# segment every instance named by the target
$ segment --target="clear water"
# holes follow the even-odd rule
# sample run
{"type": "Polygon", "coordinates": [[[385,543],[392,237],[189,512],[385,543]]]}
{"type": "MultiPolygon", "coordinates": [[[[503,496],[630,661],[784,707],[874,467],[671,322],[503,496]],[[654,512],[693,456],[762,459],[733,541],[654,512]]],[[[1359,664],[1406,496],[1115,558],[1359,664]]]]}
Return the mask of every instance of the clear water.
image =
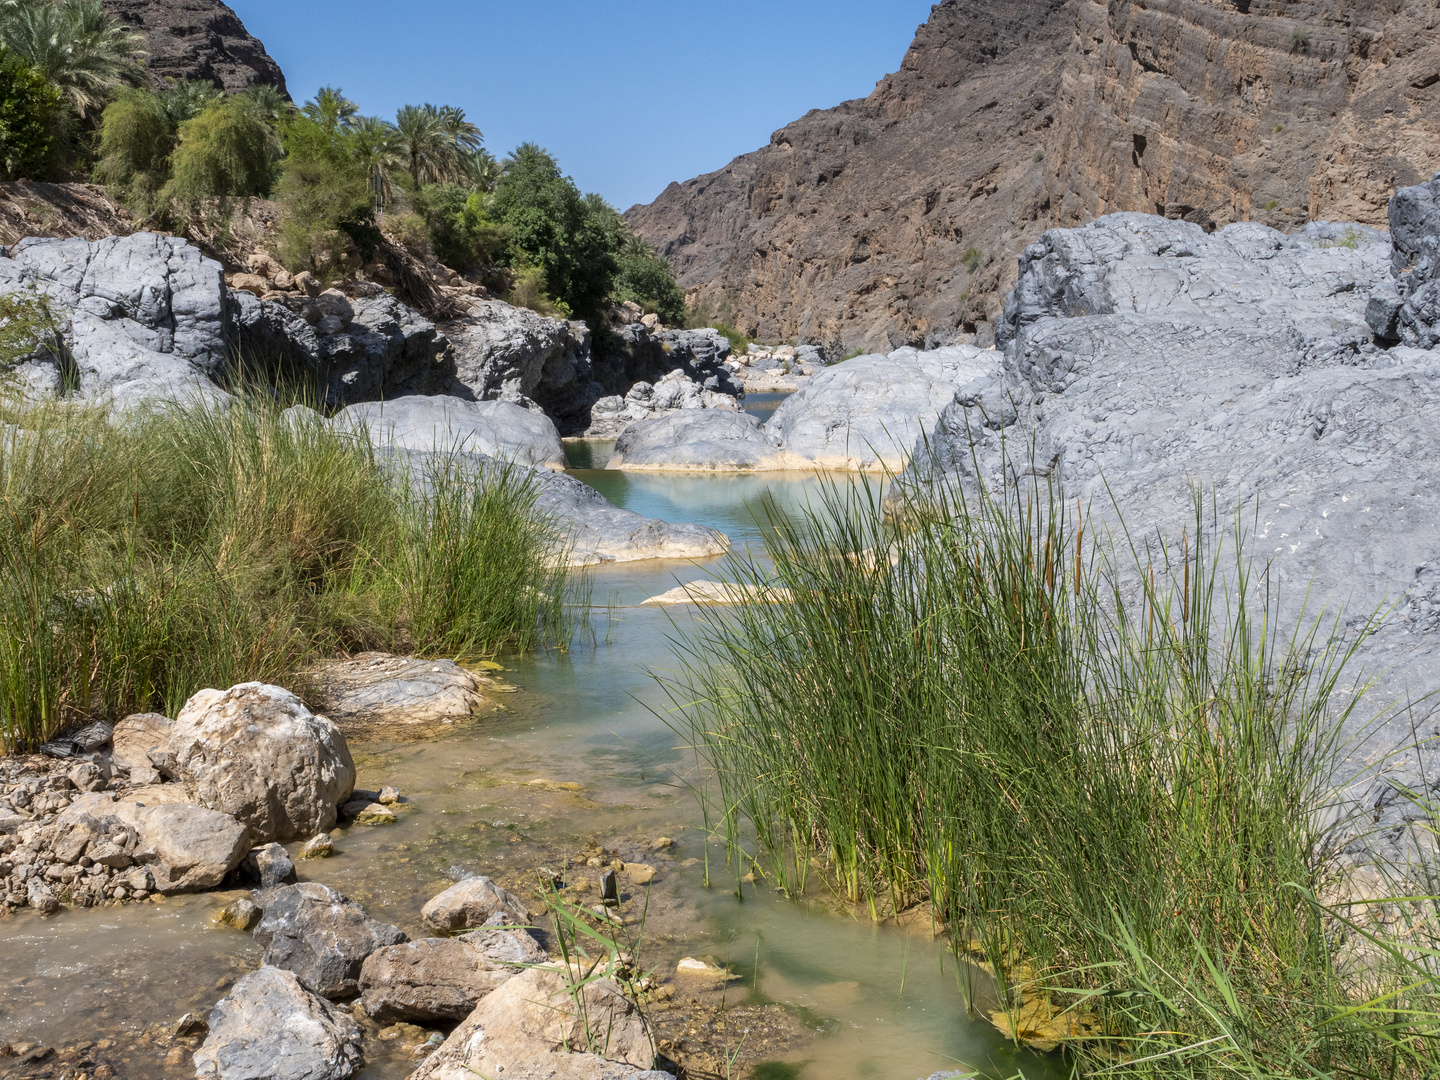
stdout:
{"type": "MultiPolygon", "coordinates": [[[[658,867],[640,959],[665,974],[682,955],[711,956],[744,976],[725,992],[732,1003],[781,1002],[813,1033],[798,1048],[774,1055],[800,1065],[801,1080],[914,1080],[942,1069],[976,1069],[998,1077],[1049,1072],[1050,1062],[1014,1051],[989,1025],[968,1016],[953,958],[924,932],[874,924],[834,902],[796,904],[764,886],[746,886],[738,899],[717,844],[708,850],[716,887],[704,887],[705,834],[685,741],[665,723],[665,696],[653,676],[672,663],[670,642],[690,624],[688,609],[639,607],[640,601],[721,566],[649,562],[600,568],[593,574],[593,633],[570,652],[510,659],[505,677],[523,690],[502,700],[503,709],[443,740],[355,745],[361,787],[396,784],[412,804],[396,826],[337,831],[337,857],[300,865],[302,876],[327,882],[365,904],[370,913],[420,937],[419,907],[462,873],[485,872],[518,889],[595,839],[609,847],[671,837],[676,848],[649,858],[658,867]]],[[[210,894],[153,905],[69,911],[45,921],[24,913],[0,922],[0,1040],[74,1041],[78,1032],[144,1027],[208,1008],[259,955],[248,936],[213,924],[209,916],[231,896],[210,894]]],[[[621,506],[670,520],[700,522],[727,531],[738,545],[759,543],[762,528],[754,516],[764,503],[788,513],[819,497],[819,481],[802,477],[628,475],[585,469],[575,473],[621,506]]],[[[365,1070],[365,1077],[404,1077],[413,1065],[382,1052],[365,1070]]],[[[190,1076],[189,1055],[166,1068],[133,1066],[125,1075],[190,1076]]],[[[583,446],[602,461],[608,447],[583,446]]]]}

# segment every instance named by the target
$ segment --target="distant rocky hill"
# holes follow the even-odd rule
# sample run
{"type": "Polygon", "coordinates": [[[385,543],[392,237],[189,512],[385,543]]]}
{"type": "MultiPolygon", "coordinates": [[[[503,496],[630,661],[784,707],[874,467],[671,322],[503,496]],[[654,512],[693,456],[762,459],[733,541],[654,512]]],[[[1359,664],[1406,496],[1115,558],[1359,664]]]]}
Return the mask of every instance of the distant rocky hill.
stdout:
{"type": "Polygon", "coordinates": [[[984,5],[944,0],[920,29],[898,72],[883,79],[869,97],[805,115],[720,171],[669,187],[654,203],[629,210],[629,223],[671,258],[690,295],[714,311],[729,308],[739,329],[769,340],[792,338],[824,344],[832,353],[945,343],[973,331],[987,341],[1016,273],[1017,255],[1047,227],[1076,224],[1116,210],[1143,210],[1210,226],[1251,219],[1289,230],[1323,217],[1384,225],[1386,201],[1395,187],[1419,182],[1440,166],[1440,10],[1429,0],[1006,0],[984,5]]]}
{"type": "Polygon", "coordinates": [[[234,11],[219,0],[102,0],[105,8],[142,31],[147,40],[149,70],[158,77],[212,81],[228,90],[235,91],[256,83],[272,85],[287,93],[284,76],[278,64],[266,52],[263,44],[249,33],[234,11]]]}

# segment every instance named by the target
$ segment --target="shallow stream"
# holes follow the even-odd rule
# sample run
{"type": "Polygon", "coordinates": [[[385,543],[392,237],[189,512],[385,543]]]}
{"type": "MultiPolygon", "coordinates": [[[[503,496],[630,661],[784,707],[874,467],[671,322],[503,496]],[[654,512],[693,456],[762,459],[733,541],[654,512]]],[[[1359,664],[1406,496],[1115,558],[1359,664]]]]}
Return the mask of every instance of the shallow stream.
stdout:
{"type": "MultiPolygon", "coordinates": [[[[689,609],[638,607],[643,600],[708,572],[701,564],[643,563],[595,569],[591,628],[571,652],[507,659],[505,678],[521,690],[502,699],[503,708],[448,736],[423,742],[354,744],[361,787],[397,786],[409,802],[398,825],[336,830],[336,857],[298,864],[302,876],[329,883],[364,904],[371,915],[422,937],[418,914],[424,901],[464,874],[485,873],[518,890],[594,842],[616,851],[646,850],[659,837],[673,838],[675,847],[643,856],[659,869],[638,953],[641,963],[668,977],[681,956],[709,957],[736,972],[719,1008],[715,987],[693,998],[681,980],[667,1012],[690,1000],[708,1002],[707,1010],[656,1019],[664,1034],[681,1043],[691,1029],[738,1052],[732,1076],[810,1080],[915,1080],[942,1069],[975,1069],[996,1077],[1049,1072],[1049,1062],[1013,1050],[987,1023],[967,1016],[953,958],[925,929],[878,926],[830,901],[796,904],[763,885],[746,885],[740,900],[718,843],[707,851],[715,886],[706,889],[704,819],[689,780],[693,763],[660,714],[665,697],[650,673],[672,663],[668,640],[688,626],[689,609]]],[[[201,1015],[260,957],[249,936],[211,923],[212,913],[237,893],[213,893],[148,904],[64,911],[46,921],[24,912],[0,922],[0,1043],[26,1040],[51,1045],[101,1039],[128,1056],[113,1065],[122,1077],[193,1076],[188,1047],[156,1036],[131,1048],[124,1039],[193,1010],[201,1015]]],[[[803,478],[637,475],[582,469],[574,472],[618,505],[667,520],[703,523],[726,531],[738,545],[759,543],[755,513],[767,497],[783,510],[818,496],[818,481],[803,478]]],[[[384,1050],[371,1056],[364,1077],[404,1077],[414,1065],[384,1050]]],[[[574,444],[572,464],[604,463],[610,447],[574,444]]],[[[626,909],[638,915],[644,899],[632,894],[626,909]]]]}

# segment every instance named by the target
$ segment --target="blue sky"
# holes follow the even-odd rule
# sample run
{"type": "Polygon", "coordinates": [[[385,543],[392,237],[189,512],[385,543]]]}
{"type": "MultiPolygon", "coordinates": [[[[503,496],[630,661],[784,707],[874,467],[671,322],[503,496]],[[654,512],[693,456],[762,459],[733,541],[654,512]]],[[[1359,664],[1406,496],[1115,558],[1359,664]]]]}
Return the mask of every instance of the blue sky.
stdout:
{"type": "Polygon", "coordinates": [[[367,113],[391,117],[401,104],[427,102],[461,106],[485,134],[487,147],[499,157],[527,139],[549,148],[584,191],[598,191],[621,210],[652,199],[670,182],[718,169],[735,156],[766,144],[771,132],[808,111],[869,94],[877,80],[898,67],[918,25],[929,16],[930,0],[613,0],[514,0],[510,2],[435,0],[381,3],[370,0],[228,0],[281,66],[297,102],[325,84],[339,85],[367,113]]]}

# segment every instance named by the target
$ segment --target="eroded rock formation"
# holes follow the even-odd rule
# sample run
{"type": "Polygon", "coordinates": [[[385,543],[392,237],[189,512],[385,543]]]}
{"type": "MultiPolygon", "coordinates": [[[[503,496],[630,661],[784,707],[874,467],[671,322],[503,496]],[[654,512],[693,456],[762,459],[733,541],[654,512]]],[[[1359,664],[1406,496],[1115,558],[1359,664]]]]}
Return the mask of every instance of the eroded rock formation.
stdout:
{"type": "Polygon", "coordinates": [[[709,175],[669,187],[654,203],[628,211],[628,222],[672,260],[692,298],[714,310],[728,305],[740,330],[771,340],[796,338],[823,344],[833,353],[951,342],[974,330],[984,342],[999,315],[1000,298],[1016,281],[1016,256],[1048,226],[1076,224],[1108,212],[1138,210],[1212,227],[1250,219],[1288,230],[1325,217],[1383,226],[1390,192],[1426,178],[1440,163],[1440,15],[1430,0],[1070,0],[979,5],[944,0],[921,27],[899,71],[883,79],[869,97],[810,114],[773,134],[769,145],[709,175]]]}
{"type": "Polygon", "coordinates": [[[286,94],[285,78],[278,64],[268,55],[262,42],[252,36],[232,9],[218,0],[104,0],[105,8],[142,32],[146,40],[148,70],[156,77],[211,81],[227,90],[237,91],[253,84],[270,84],[286,94]]]}

